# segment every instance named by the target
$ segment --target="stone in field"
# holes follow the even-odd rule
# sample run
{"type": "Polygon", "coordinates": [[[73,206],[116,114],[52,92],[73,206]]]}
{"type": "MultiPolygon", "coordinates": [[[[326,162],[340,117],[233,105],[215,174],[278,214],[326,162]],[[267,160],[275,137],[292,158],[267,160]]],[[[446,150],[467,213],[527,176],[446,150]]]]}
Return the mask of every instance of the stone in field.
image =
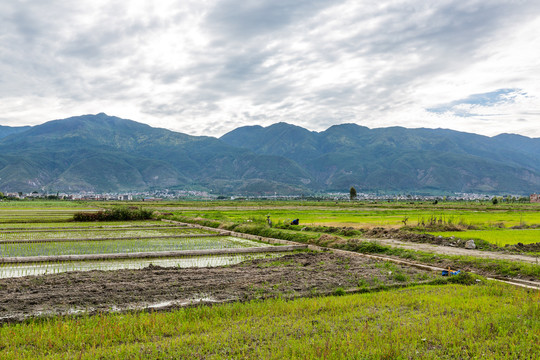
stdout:
{"type": "Polygon", "coordinates": [[[468,249],[475,249],[476,247],[474,240],[470,240],[465,243],[465,248],[468,249]]]}

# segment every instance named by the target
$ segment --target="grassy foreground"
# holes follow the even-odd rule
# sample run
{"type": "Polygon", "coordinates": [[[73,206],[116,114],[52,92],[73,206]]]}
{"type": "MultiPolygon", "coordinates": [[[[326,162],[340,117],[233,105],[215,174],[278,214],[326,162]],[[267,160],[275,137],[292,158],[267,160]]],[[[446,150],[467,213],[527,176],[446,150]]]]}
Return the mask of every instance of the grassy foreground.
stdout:
{"type": "Polygon", "coordinates": [[[72,358],[93,359],[125,358],[136,359],[229,359],[233,358],[274,359],[296,358],[307,359],[354,359],[445,358],[536,359],[540,351],[540,293],[504,285],[482,281],[476,285],[422,286],[374,293],[284,301],[280,299],[242,304],[238,303],[209,307],[186,308],[171,312],[102,315],[76,318],[56,318],[19,324],[3,325],[0,329],[0,359],[72,358]]]}

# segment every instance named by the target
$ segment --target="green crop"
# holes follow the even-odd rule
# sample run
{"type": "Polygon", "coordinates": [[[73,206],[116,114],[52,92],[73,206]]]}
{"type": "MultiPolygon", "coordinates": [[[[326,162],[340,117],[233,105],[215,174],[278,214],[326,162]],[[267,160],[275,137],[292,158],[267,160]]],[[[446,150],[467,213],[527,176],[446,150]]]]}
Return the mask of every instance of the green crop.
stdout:
{"type": "Polygon", "coordinates": [[[540,350],[540,309],[538,293],[500,284],[482,282],[476,286],[453,285],[437,286],[422,286],[373,293],[304,299],[288,301],[278,299],[207,307],[188,308],[165,313],[136,313],[73,317],[59,317],[42,321],[31,321],[21,324],[3,325],[0,329],[0,357],[4,359],[78,358],[83,359],[109,358],[158,359],[202,358],[209,359],[392,359],[396,358],[441,359],[485,358],[494,359],[536,359],[540,350]]]}
{"type": "Polygon", "coordinates": [[[491,229],[487,230],[473,230],[458,232],[429,232],[436,236],[450,237],[453,236],[457,238],[466,239],[480,239],[499,246],[512,245],[519,243],[527,244],[540,242],[540,229],[491,229]]]}
{"type": "Polygon", "coordinates": [[[371,208],[358,208],[348,207],[339,209],[331,208],[323,208],[305,209],[301,207],[284,209],[279,207],[267,207],[260,209],[251,209],[211,210],[203,209],[175,211],[175,214],[191,217],[202,217],[208,219],[241,223],[257,223],[264,224],[269,214],[274,224],[289,224],[293,219],[300,218],[300,226],[307,225],[345,226],[362,227],[385,226],[404,226],[403,220],[407,218],[407,225],[414,226],[424,224],[433,218],[452,224],[487,228],[497,226],[513,226],[527,224],[540,224],[540,211],[518,211],[512,210],[494,211],[490,209],[473,209],[469,210],[457,209],[439,209],[435,210],[417,209],[371,208]]]}

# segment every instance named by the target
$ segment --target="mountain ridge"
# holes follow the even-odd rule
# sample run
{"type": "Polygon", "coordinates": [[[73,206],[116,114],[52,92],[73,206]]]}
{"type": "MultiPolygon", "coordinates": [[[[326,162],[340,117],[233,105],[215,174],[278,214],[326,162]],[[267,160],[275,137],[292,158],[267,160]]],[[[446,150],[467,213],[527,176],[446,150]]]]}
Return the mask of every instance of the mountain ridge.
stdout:
{"type": "Polygon", "coordinates": [[[502,134],[492,137],[443,129],[410,129],[399,127],[371,129],[352,123],[331,126],[326,131],[316,132],[283,122],[264,127],[258,125],[240,127],[220,137],[193,136],[99,113],[49,121],[37,126],[14,129],[0,126],[0,191],[90,191],[99,192],[132,191],[162,188],[198,188],[226,194],[293,194],[330,191],[346,191],[353,185],[360,191],[427,192],[494,192],[527,193],[540,190],[540,139],[511,134],[502,134]]]}

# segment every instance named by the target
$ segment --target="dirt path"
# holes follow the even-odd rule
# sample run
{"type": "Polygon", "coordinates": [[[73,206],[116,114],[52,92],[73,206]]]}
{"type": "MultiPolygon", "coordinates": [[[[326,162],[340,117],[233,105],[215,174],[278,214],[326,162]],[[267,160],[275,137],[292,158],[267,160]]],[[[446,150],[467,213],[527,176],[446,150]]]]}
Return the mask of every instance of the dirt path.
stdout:
{"type": "Polygon", "coordinates": [[[537,264],[540,264],[540,258],[524,255],[518,255],[495,252],[475,250],[472,250],[456,247],[437,245],[427,243],[405,242],[399,240],[378,238],[376,239],[361,239],[365,241],[375,241],[383,245],[411,250],[421,251],[447,255],[461,255],[472,256],[484,258],[505,260],[520,261],[537,264]]]}
{"type": "Polygon", "coordinates": [[[412,281],[426,281],[440,275],[431,272],[363,257],[356,254],[336,254],[329,252],[316,253],[299,253],[278,258],[254,260],[227,267],[203,268],[165,268],[152,266],[141,270],[91,271],[6,279],[0,279],[0,322],[19,321],[32,316],[87,312],[91,313],[146,308],[166,308],[182,306],[191,303],[233,301],[280,296],[295,297],[330,293],[340,288],[345,291],[362,287],[370,288],[385,285],[402,285],[412,281]]]}

